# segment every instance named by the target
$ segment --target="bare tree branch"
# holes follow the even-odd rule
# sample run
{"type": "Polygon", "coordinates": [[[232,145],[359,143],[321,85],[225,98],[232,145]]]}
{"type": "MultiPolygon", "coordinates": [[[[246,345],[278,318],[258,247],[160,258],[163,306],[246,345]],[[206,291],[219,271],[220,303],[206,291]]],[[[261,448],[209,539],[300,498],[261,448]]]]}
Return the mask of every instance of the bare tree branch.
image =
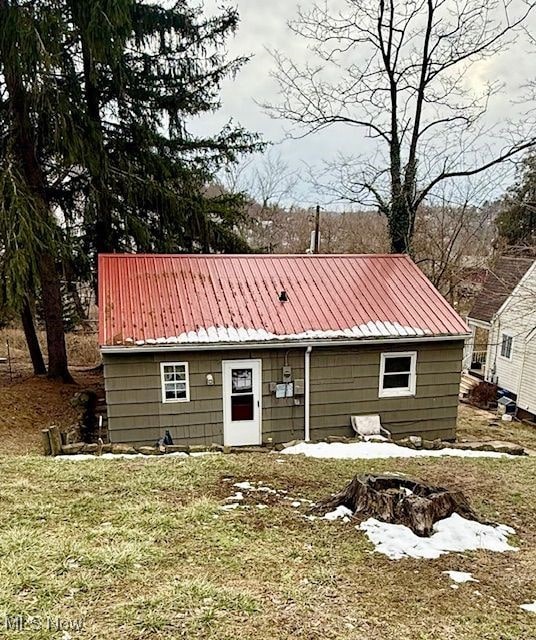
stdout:
{"type": "Polygon", "coordinates": [[[290,25],[292,32],[308,41],[311,57],[304,67],[275,52],[276,70],[274,76],[280,87],[280,103],[264,105],[272,116],[290,121],[297,136],[309,135],[335,125],[348,125],[356,128],[356,145],[363,135],[384,151],[373,156],[382,163],[372,167],[362,157],[352,173],[345,158],[340,176],[353,174],[351,194],[347,184],[340,189],[352,202],[373,202],[387,217],[393,251],[410,251],[418,208],[446,181],[469,178],[515,158],[536,144],[536,129],[529,119],[517,124],[508,123],[507,131],[490,130],[487,116],[490,100],[502,89],[502,82],[494,81],[474,90],[466,80],[476,65],[509,48],[517,38],[525,37],[529,18],[536,13],[536,0],[343,0],[343,8],[336,12],[328,2],[316,2],[311,9],[299,11],[298,18],[290,25]],[[502,135],[503,148],[496,148],[502,135]]]}

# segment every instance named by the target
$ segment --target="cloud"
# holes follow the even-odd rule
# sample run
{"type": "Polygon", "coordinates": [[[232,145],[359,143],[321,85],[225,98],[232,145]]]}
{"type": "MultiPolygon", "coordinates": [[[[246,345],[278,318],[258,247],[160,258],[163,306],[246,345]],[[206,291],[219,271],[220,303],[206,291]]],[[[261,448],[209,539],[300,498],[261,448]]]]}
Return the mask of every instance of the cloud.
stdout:
{"type": "MultiPolygon", "coordinates": [[[[195,132],[215,131],[231,119],[252,131],[259,132],[265,140],[280,144],[280,151],[287,163],[302,174],[299,200],[305,205],[313,205],[319,197],[307,183],[305,164],[320,165],[323,160],[333,159],[337,154],[356,155],[373,150],[371,143],[360,130],[339,126],[303,139],[283,141],[290,124],[269,117],[260,105],[264,102],[278,102],[278,85],[270,75],[275,66],[268,50],[277,50],[301,65],[312,58],[307,44],[288,29],[287,22],[297,16],[298,2],[287,0],[234,0],[229,6],[237,6],[242,21],[236,35],[228,44],[230,56],[251,55],[252,59],[238,75],[236,79],[225,81],[221,95],[222,109],[218,112],[198,119],[192,124],[195,132]]],[[[524,38],[495,56],[474,66],[467,78],[467,84],[472,90],[481,91],[490,80],[504,83],[504,90],[490,102],[487,120],[491,123],[506,123],[506,119],[520,114],[528,106],[519,104],[527,79],[536,79],[534,69],[535,51],[524,38]]],[[[206,0],[203,5],[206,12],[216,12],[222,0],[206,0]]],[[[529,30],[536,33],[536,12],[528,25],[529,30]]],[[[344,0],[330,0],[329,8],[344,4],[344,0]]],[[[304,7],[312,4],[312,0],[303,0],[304,7]]]]}

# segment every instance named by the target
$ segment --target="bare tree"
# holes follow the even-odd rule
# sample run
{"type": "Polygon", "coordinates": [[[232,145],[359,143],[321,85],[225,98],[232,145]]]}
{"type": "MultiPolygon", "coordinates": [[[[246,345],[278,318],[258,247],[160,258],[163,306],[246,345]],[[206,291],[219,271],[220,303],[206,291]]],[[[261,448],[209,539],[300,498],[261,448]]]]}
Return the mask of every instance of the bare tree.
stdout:
{"type": "Polygon", "coordinates": [[[491,135],[486,118],[490,98],[500,90],[500,83],[489,83],[480,90],[471,89],[466,76],[475,65],[507,49],[520,35],[536,5],[533,0],[341,0],[342,10],[333,10],[333,2],[316,3],[311,10],[301,10],[290,27],[295,34],[306,39],[319,63],[302,66],[278,53],[274,54],[277,65],[275,76],[280,86],[281,102],[265,106],[273,116],[290,120],[297,126],[297,135],[307,135],[334,125],[344,125],[362,130],[375,147],[366,159],[341,159],[339,192],[360,205],[377,207],[387,218],[392,251],[410,252],[418,209],[444,181],[474,176],[510,159],[536,144],[535,130],[512,124],[502,132],[491,135]]]}
{"type": "Polygon", "coordinates": [[[433,206],[421,206],[417,215],[412,247],[415,260],[431,281],[451,303],[459,307],[461,311],[467,310],[460,307],[469,302],[476,292],[470,285],[474,276],[479,275],[487,268],[493,258],[495,238],[495,219],[498,209],[498,202],[488,202],[486,195],[493,191],[493,184],[484,179],[472,184],[468,182],[453,184],[445,183],[436,198],[433,206]]]}
{"type": "Polygon", "coordinates": [[[228,165],[222,173],[221,182],[224,189],[231,193],[246,193],[260,205],[264,211],[274,207],[280,207],[294,198],[298,177],[297,171],[291,169],[280,153],[272,149],[263,155],[259,162],[255,163],[254,159],[250,158],[234,165],[228,165]]]}

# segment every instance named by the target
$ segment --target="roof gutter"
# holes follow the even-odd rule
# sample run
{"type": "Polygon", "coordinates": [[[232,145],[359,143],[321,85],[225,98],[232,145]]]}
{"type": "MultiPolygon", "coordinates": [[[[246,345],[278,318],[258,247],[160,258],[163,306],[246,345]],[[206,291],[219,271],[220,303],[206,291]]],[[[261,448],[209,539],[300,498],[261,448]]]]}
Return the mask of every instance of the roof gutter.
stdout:
{"type": "Polygon", "coordinates": [[[249,342],[228,342],[165,344],[149,344],[141,346],[131,345],[101,346],[100,351],[104,354],[151,353],[160,352],[164,353],[173,352],[200,351],[229,350],[245,350],[264,349],[318,347],[339,346],[355,346],[385,344],[434,342],[457,341],[464,340],[472,335],[470,333],[464,333],[439,336],[406,336],[348,340],[292,340],[249,342]]]}
{"type": "Polygon", "coordinates": [[[486,321],[475,318],[473,318],[469,316],[467,316],[466,320],[467,324],[485,329],[489,329],[491,325],[491,321],[486,321]]]}

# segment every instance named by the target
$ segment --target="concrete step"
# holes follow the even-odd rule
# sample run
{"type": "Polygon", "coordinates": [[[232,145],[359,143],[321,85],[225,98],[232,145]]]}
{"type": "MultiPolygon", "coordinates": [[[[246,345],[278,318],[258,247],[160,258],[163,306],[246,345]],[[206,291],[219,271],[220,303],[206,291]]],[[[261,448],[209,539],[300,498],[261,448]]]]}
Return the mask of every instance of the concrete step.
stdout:
{"type": "Polygon", "coordinates": [[[465,373],[461,376],[460,387],[460,397],[466,397],[473,388],[478,385],[481,380],[469,374],[465,373]]]}

